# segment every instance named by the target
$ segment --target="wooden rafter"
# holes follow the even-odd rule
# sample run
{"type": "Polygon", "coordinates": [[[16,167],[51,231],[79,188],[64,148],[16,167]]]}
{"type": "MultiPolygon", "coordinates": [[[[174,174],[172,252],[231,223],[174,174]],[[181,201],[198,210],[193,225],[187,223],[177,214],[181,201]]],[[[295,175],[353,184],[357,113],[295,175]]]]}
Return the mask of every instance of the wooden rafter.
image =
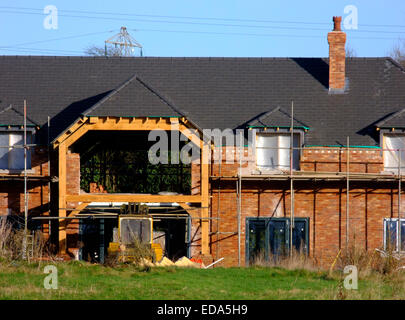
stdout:
{"type": "Polygon", "coordinates": [[[74,216],[78,214],[89,205],[89,202],[83,202],[79,204],[74,210],[70,211],[70,213],[66,216],[74,216]]]}

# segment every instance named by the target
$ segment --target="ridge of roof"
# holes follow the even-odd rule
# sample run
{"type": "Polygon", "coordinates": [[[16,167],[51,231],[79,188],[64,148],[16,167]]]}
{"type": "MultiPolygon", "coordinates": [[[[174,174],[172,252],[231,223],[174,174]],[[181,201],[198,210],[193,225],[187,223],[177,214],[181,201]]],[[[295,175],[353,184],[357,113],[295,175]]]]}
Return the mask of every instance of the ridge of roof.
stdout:
{"type": "MultiPolygon", "coordinates": [[[[17,59],[33,59],[78,60],[203,60],[212,61],[235,60],[282,60],[305,59],[328,59],[328,57],[301,57],[297,56],[283,57],[240,57],[233,56],[226,57],[216,56],[190,56],[186,57],[176,56],[171,57],[157,56],[129,57],[125,57],[115,56],[111,57],[107,56],[63,56],[41,55],[0,55],[0,59],[14,58],[17,59]]],[[[355,60],[390,60],[394,64],[400,66],[397,62],[390,57],[346,57],[346,59],[355,60]]]]}
{"type": "MultiPolygon", "coordinates": [[[[0,116],[6,113],[11,111],[18,115],[19,117],[24,118],[24,114],[14,108],[12,104],[11,104],[7,107],[6,107],[2,110],[0,110],[0,116]]],[[[34,121],[27,116],[27,118],[26,118],[29,125],[39,126],[39,124],[34,121]]],[[[23,125],[23,123],[19,124],[15,123],[3,123],[3,125],[23,125]]]]}
{"type": "Polygon", "coordinates": [[[169,107],[175,112],[182,116],[184,115],[168,101],[160,94],[154,89],[144,81],[135,73],[135,74],[125,81],[123,83],[113,90],[103,98],[83,113],[84,116],[88,116],[92,112],[116,95],[122,90],[129,85],[134,81],[138,81],[142,86],[151,92],[159,99],[169,107]]]}
{"type": "MultiPolygon", "coordinates": [[[[278,105],[277,107],[265,113],[258,116],[247,123],[247,126],[254,126],[261,123],[263,126],[267,126],[264,122],[266,119],[271,118],[271,115],[276,113],[280,113],[283,117],[289,120],[291,120],[292,117],[294,119],[293,120],[296,124],[300,124],[302,127],[309,128],[309,126],[304,123],[296,118],[295,116],[293,117],[286,111],[278,105]]],[[[284,126],[281,123],[280,126],[284,126]]]]}
{"type": "MultiPolygon", "coordinates": [[[[400,116],[405,112],[405,108],[402,109],[392,114],[384,119],[380,121],[375,124],[376,127],[382,127],[390,121],[400,116]]],[[[390,126],[388,127],[393,127],[391,126],[390,126]]],[[[405,122],[404,125],[405,127],[405,122]]]]}

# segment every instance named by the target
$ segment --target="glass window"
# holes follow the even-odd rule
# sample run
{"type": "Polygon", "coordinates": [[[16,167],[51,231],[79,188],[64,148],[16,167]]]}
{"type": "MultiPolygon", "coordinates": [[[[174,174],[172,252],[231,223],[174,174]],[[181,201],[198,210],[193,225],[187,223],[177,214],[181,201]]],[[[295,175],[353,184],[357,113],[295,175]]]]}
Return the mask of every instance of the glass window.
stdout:
{"type": "MultiPolygon", "coordinates": [[[[257,166],[261,168],[277,170],[290,170],[290,147],[291,135],[287,133],[257,133],[256,156],[257,166]]],[[[300,153],[300,149],[293,149],[293,170],[299,170],[300,153]]],[[[300,148],[300,134],[294,134],[293,139],[293,148],[300,148]]]]}
{"type": "Polygon", "coordinates": [[[151,243],[151,219],[124,218],[122,218],[120,222],[121,222],[120,230],[122,243],[127,244],[133,244],[134,240],[137,239],[143,243],[151,243]]]}
{"type": "Polygon", "coordinates": [[[246,218],[246,224],[247,236],[246,234],[247,248],[246,256],[248,263],[254,263],[266,261],[287,255],[290,251],[290,236],[292,239],[292,245],[299,254],[307,255],[309,252],[309,218],[295,218],[291,236],[291,222],[290,218],[277,218],[264,217],[260,218],[246,218]]]}
{"type": "MultiPolygon", "coordinates": [[[[399,240],[397,236],[398,226],[398,219],[393,218],[391,219],[384,219],[384,250],[393,251],[397,251],[398,249],[398,244],[399,240]]],[[[401,242],[401,251],[405,251],[405,219],[401,219],[401,228],[400,232],[401,242]]]]}

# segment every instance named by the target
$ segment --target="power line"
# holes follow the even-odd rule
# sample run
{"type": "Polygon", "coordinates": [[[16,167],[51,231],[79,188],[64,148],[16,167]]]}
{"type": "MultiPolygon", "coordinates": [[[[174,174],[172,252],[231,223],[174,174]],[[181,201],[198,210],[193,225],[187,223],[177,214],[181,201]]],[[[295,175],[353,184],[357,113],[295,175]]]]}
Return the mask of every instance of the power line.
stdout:
{"type": "MultiPolygon", "coordinates": [[[[58,11],[77,13],[94,14],[106,15],[119,16],[132,16],[147,17],[160,18],[179,19],[200,20],[223,21],[251,22],[268,23],[278,23],[297,24],[320,25],[330,25],[330,23],[316,22],[292,21],[263,20],[245,19],[218,18],[208,17],[199,17],[181,16],[159,15],[136,14],[130,13],[119,13],[107,12],[91,11],[69,10],[62,9],[58,11]]],[[[43,11],[43,9],[37,8],[18,7],[14,7],[0,6],[0,9],[17,9],[28,10],[43,11]]]]}
{"type": "MultiPolygon", "coordinates": [[[[152,32],[173,33],[196,34],[215,35],[238,36],[268,37],[275,37],[298,38],[324,38],[324,36],[318,35],[303,35],[281,34],[248,33],[224,32],[195,31],[181,30],[154,29],[130,29],[134,31],[152,32]]],[[[0,46],[0,50],[7,51],[27,52],[38,51],[38,53],[67,53],[80,55],[84,53],[84,52],[68,50],[63,50],[40,48],[33,48],[21,47],[21,46],[62,40],[88,36],[92,35],[108,33],[114,31],[110,31],[98,32],[64,37],[18,44],[9,46],[0,46]]],[[[371,39],[388,40],[392,40],[397,38],[369,37],[354,37],[351,39],[362,39],[367,40],[371,39]]]]}
{"type": "MultiPolygon", "coordinates": [[[[313,28],[291,27],[277,26],[255,25],[215,23],[197,22],[179,21],[159,20],[133,19],[126,19],[111,17],[101,17],[81,15],[75,15],[57,14],[62,17],[79,18],[91,19],[121,21],[130,21],[152,23],[175,24],[198,25],[208,26],[227,27],[247,28],[266,29],[276,29],[308,31],[327,31],[330,29],[320,28],[313,28]]],[[[345,30],[348,32],[371,33],[394,34],[405,34],[405,31],[392,31],[370,30],[362,30],[357,29],[353,30],[345,30]]],[[[43,13],[31,12],[5,11],[0,11],[2,13],[23,14],[40,15],[44,15],[43,13]]]]}
{"type": "Polygon", "coordinates": [[[52,54],[59,53],[64,53],[67,55],[76,55],[80,56],[84,54],[83,53],[78,51],[74,51],[56,50],[52,49],[32,48],[0,48],[0,51],[17,52],[28,53],[32,53],[34,50],[34,53],[52,54]]]}
{"type": "Polygon", "coordinates": [[[23,50],[41,51],[48,51],[57,52],[74,53],[79,54],[83,53],[82,51],[66,50],[55,49],[39,48],[20,47],[16,48],[4,48],[4,49],[0,47],[0,50],[14,51],[23,50]]]}
{"type": "MultiPolygon", "coordinates": [[[[224,32],[220,32],[198,31],[178,30],[156,29],[132,29],[135,31],[152,32],[175,33],[201,34],[214,35],[221,35],[240,36],[244,36],[267,37],[275,37],[298,38],[326,38],[322,35],[305,35],[283,34],[276,34],[254,33],[244,33],[224,32]]],[[[389,37],[351,37],[351,39],[364,40],[396,40],[399,38],[389,37]]]]}
{"type": "Polygon", "coordinates": [[[49,42],[56,41],[71,39],[82,37],[84,37],[101,34],[110,33],[115,31],[113,30],[108,30],[110,31],[97,32],[84,34],[69,36],[57,38],[50,39],[37,41],[31,42],[22,43],[13,45],[4,46],[0,46],[0,48],[9,48],[18,47],[26,45],[30,45],[34,44],[43,43],[49,42]]]}
{"type": "MultiPolygon", "coordinates": [[[[330,25],[330,22],[316,22],[300,21],[278,20],[268,20],[246,19],[225,18],[211,17],[200,17],[182,16],[160,15],[137,14],[131,13],[104,12],[96,11],[91,11],[71,10],[63,9],[58,11],[67,12],[78,13],[93,14],[115,16],[132,16],[145,17],[160,18],[179,19],[200,20],[223,21],[245,22],[266,23],[294,24],[317,25],[330,25]]],[[[359,24],[359,26],[376,27],[384,27],[405,28],[405,25],[390,25],[368,24],[359,24]]],[[[9,9],[26,10],[43,11],[42,8],[13,7],[7,6],[0,6],[0,9],[9,9]]]]}

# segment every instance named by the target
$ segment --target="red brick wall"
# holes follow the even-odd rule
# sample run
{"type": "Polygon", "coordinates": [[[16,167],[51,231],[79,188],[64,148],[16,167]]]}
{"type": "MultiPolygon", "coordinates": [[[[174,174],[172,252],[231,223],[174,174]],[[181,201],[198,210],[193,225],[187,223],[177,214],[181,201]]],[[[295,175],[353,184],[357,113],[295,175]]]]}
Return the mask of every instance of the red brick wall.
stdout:
{"type": "MultiPolygon", "coordinates": [[[[295,217],[309,217],[309,226],[310,256],[322,266],[329,267],[340,248],[344,248],[346,241],[346,181],[336,182],[327,182],[295,181],[295,217]]],[[[349,232],[350,241],[360,247],[371,250],[383,246],[383,219],[397,216],[398,203],[397,184],[375,184],[375,182],[354,182],[350,183],[349,232]]],[[[211,217],[220,217],[219,223],[212,219],[211,232],[221,232],[211,236],[211,247],[213,258],[225,257],[223,265],[229,266],[238,264],[238,236],[230,232],[237,232],[237,211],[236,180],[216,181],[211,182],[211,217]]],[[[241,248],[242,265],[245,265],[245,233],[246,217],[290,217],[290,186],[289,181],[243,181],[242,183],[241,248]]],[[[327,172],[346,171],[346,150],[338,148],[332,149],[320,148],[316,150],[304,150],[301,159],[301,170],[306,171],[322,171],[327,172]]],[[[362,172],[377,173],[383,171],[383,160],[380,150],[374,149],[356,148],[350,150],[350,172],[362,172]]],[[[222,163],[221,168],[222,176],[236,176],[238,171],[238,165],[222,163]]],[[[213,175],[219,174],[219,165],[212,165],[213,175]]],[[[244,166],[252,169],[252,162],[244,166]]],[[[401,205],[405,205],[403,200],[401,205]]]]}
{"type": "MultiPolygon", "coordinates": [[[[24,217],[24,209],[25,205],[24,192],[24,182],[22,178],[18,179],[0,181],[0,215],[6,215],[10,214],[17,215],[24,217]]],[[[49,215],[49,193],[48,180],[44,179],[28,179],[27,186],[28,194],[28,213],[30,216],[49,215]]],[[[28,176],[45,177],[49,176],[48,163],[48,156],[47,149],[42,147],[37,147],[33,149],[31,156],[31,170],[28,172],[28,176]]],[[[46,235],[48,232],[48,225],[46,222],[43,226],[43,230],[46,235]]]]}
{"type": "MultiPolygon", "coordinates": [[[[69,149],[66,160],[67,166],[67,185],[66,189],[68,194],[76,195],[80,193],[80,154],[76,153],[72,153],[69,149]]],[[[78,232],[79,232],[79,220],[68,220],[66,231],[68,253],[74,256],[78,248],[79,244],[78,242],[79,238],[78,232]]],[[[76,208],[78,204],[77,202],[69,202],[67,205],[68,208],[76,208]]]]}
{"type": "MultiPolygon", "coordinates": [[[[342,172],[346,172],[347,160],[347,152],[346,148],[324,148],[320,147],[318,148],[312,148],[309,150],[304,148],[300,160],[300,170],[304,171],[342,172]]],[[[359,148],[351,149],[350,150],[349,161],[350,165],[349,170],[351,172],[364,173],[379,173],[383,171],[383,160],[382,153],[379,149],[359,148]]]]}
{"type": "MultiPolygon", "coordinates": [[[[310,256],[325,267],[330,265],[340,248],[346,244],[346,182],[297,182],[295,184],[295,217],[309,217],[310,256]]],[[[350,187],[350,237],[357,245],[369,249],[383,246],[383,218],[397,216],[397,194],[396,185],[382,185],[376,189],[374,183],[353,183],[350,187]]],[[[226,266],[237,265],[238,261],[237,211],[236,180],[211,181],[211,199],[210,214],[212,219],[210,223],[211,252],[214,259],[226,257],[222,264],[226,266]]],[[[245,265],[245,226],[247,217],[290,217],[290,187],[288,181],[242,181],[241,251],[242,265],[245,265]]],[[[303,150],[301,158],[301,171],[322,171],[327,172],[346,171],[346,149],[330,149],[320,148],[316,150],[303,150]]],[[[383,161],[380,150],[358,148],[350,150],[350,171],[376,173],[383,171],[383,161]]],[[[80,193],[80,158],[78,154],[68,153],[68,191],[71,195],[80,193]]],[[[221,170],[218,164],[211,164],[210,175],[219,175],[220,169],[222,176],[237,176],[239,167],[238,157],[235,164],[221,163],[221,170]]],[[[195,218],[192,222],[192,257],[200,254],[200,222],[195,218]]],[[[75,220],[68,227],[68,246],[72,252],[77,248],[78,224],[75,220]]],[[[195,162],[192,166],[192,194],[198,193],[200,181],[200,166],[195,162]]],[[[250,156],[249,161],[243,164],[244,175],[255,169],[255,160],[250,156]]],[[[195,217],[200,216],[197,209],[191,214],[195,217]]],[[[69,203],[70,208],[78,204],[69,203]]]]}
{"type": "Polygon", "coordinates": [[[344,89],[345,83],[345,58],[346,53],[345,51],[346,33],[339,31],[335,31],[328,33],[329,53],[329,89],[344,89]]]}

